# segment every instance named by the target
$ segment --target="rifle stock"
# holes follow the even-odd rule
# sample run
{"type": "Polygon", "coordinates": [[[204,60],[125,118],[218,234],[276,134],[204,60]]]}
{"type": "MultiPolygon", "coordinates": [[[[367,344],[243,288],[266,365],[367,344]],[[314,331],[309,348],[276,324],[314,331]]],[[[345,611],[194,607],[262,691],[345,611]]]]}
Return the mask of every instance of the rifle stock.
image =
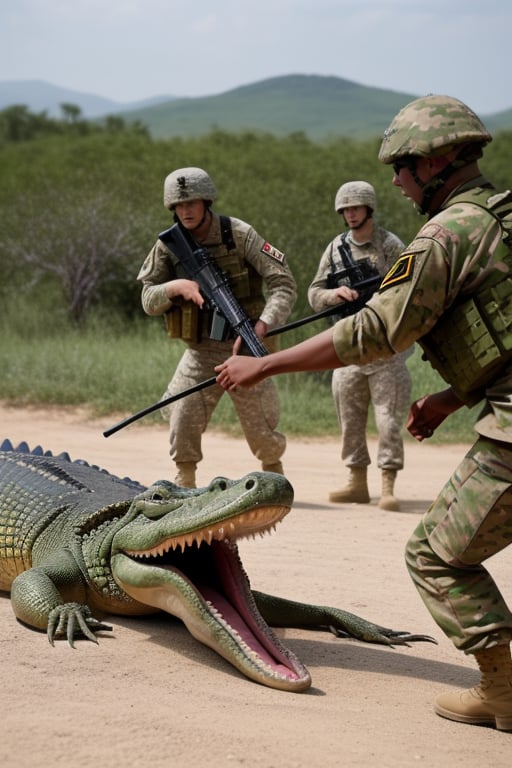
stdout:
{"type": "MultiPolygon", "coordinates": [[[[128,425],[153,412],[189,395],[215,384],[217,376],[213,376],[181,392],[159,401],[135,413],[103,432],[103,437],[108,437],[128,425]]],[[[347,309],[345,316],[353,314],[359,310],[348,311],[355,302],[347,302],[342,305],[335,305],[308,316],[275,328],[267,333],[267,337],[283,333],[320,319],[340,314],[342,307],[347,309]]],[[[366,279],[352,286],[355,290],[374,292],[383,278],[379,276],[366,279]]]]}

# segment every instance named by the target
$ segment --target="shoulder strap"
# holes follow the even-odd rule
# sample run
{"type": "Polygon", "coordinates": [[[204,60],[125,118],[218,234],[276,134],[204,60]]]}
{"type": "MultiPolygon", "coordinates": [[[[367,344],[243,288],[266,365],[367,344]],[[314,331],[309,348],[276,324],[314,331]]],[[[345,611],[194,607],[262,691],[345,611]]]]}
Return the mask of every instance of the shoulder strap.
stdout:
{"type": "Polygon", "coordinates": [[[231,220],[228,216],[222,215],[219,216],[220,222],[221,238],[223,243],[228,250],[232,250],[236,249],[236,245],[234,240],[232,231],[231,220]]]}
{"type": "MultiPolygon", "coordinates": [[[[341,258],[343,266],[346,268],[347,267],[346,260],[347,262],[346,248],[349,252],[349,259],[351,255],[349,243],[348,245],[347,240],[347,232],[340,233],[340,243],[337,248],[341,258]]],[[[332,248],[329,257],[329,261],[331,272],[334,273],[337,271],[334,261],[332,248]]]]}

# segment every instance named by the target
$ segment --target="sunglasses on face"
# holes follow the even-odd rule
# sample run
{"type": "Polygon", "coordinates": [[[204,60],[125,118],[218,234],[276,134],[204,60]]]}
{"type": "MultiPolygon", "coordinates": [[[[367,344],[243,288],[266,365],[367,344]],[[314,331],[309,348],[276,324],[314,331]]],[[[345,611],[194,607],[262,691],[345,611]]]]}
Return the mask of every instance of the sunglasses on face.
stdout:
{"type": "Polygon", "coordinates": [[[413,166],[413,161],[409,158],[405,159],[396,160],[392,165],[393,170],[395,175],[399,175],[401,171],[405,168],[412,170],[413,166]]]}

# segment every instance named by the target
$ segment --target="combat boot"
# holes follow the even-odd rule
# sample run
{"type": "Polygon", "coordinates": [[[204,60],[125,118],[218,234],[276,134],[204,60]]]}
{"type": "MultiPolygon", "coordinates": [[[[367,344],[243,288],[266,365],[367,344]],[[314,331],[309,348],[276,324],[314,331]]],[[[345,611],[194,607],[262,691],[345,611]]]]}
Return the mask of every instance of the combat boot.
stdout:
{"type": "Polygon", "coordinates": [[[279,474],[284,475],[283,464],[279,461],[271,464],[262,463],[262,471],[267,472],[273,472],[279,474]]]}
{"type": "Polygon", "coordinates": [[[394,486],[397,474],[397,470],[388,470],[384,469],[381,476],[382,484],[382,490],[381,497],[379,501],[379,507],[382,509],[392,511],[397,511],[401,508],[399,502],[394,495],[394,486]]]}
{"type": "Polygon", "coordinates": [[[349,467],[349,475],[347,483],[344,487],[339,490],[329,493],[329,499],[331,502],[342,503],[369,503],[370,499],[367,481],[367,467],[349,467]]]}
{"type": "Polygon", "coordinates": [[[466,691],[443,694],[437,698],[435,705],[435,712],[442,717],[455,721],[470,724],[495,726],[497,730],[512,731],[512,664],[509,644],[494,646],[474,654],[481,672],[481,679],[479,685],[466,691]]]}
{"type": "Polygon", "coordinates": [[[174,479],[174,483],[182,487],[192,488],[196,488],[196,462],[176,462],[177,473],[174,479]]]}

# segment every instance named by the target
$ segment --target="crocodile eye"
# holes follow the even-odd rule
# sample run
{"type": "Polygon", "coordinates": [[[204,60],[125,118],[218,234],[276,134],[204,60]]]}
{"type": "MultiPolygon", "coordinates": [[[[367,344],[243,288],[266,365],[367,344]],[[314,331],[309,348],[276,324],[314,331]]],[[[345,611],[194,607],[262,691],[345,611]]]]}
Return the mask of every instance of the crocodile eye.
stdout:
{"type": "Polygon", "coordinates": [[[163,496],[159,493],[154,493],[153,495],[152,493],[151,500],[154,501],[163,501],[163,496]]]}

